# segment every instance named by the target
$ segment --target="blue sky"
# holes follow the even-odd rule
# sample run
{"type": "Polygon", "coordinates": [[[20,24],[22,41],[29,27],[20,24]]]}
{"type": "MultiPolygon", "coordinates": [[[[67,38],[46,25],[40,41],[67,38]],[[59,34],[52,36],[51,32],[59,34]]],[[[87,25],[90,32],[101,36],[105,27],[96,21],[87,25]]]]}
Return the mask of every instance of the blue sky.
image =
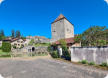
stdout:
{"type": "Polygon", "coordinates": [[[6,0],[1,4],[0,5],[0,29],[4,29],[6,35],[10,35],[12,29],[16,30],[20,30],[24,36],[31,35],[35,36],[33,35],[45,36],[49,38],[51,37],[51,21],[52,23],[61,12],[73,25],[74,23],[75,33],[76,34],[77,34],[81,33],[91,26],[97,25],[102,26],[107,26],[108,28],[108,4],[103,0],[6,0]]]}

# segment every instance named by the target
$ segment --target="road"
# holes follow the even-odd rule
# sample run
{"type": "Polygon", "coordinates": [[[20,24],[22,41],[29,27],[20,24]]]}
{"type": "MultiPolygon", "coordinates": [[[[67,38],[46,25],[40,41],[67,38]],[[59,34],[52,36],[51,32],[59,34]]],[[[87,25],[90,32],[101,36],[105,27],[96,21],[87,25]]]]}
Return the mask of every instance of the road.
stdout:
{"type": "Polygon", "coordinates": [[[71,63],[67,63],[65,62],[52,59],[39,58],[39,59],[28,60],[8,59],[0,59],[0,73],[3,77],[4,78],[104,78],[107,74],[108,72],[107,71],[103,71],[99,70],[86,67],[72,64],[71,63]]]}

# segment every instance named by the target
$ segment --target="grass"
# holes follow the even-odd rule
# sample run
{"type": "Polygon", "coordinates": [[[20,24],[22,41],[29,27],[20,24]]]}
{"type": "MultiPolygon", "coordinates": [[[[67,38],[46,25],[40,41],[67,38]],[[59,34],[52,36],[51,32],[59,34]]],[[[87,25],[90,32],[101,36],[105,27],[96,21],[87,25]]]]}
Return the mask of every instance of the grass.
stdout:
{"type": "Polygon", "coordinates": [[[106,67],[100,66],[102,65],[97,65],[95,64],[91,66],[92,65],[87,64],[83,64],[80,62],[72,62],[64,59],[58,58],[56,60],[64,61],[65,62],[74,64],[79,65],[90,67],[91,67],[103,70],[108,71],[108,66],[106,67]]]}
{"type": "Polygon", "coordinates": [[[1,49],[0,51],[0,57],[11,57],[10,52],[3,52],[1,49]]]}
{"type": "Polygon", "coordinates": [[[36,42],[35,47],[44,46],[49,46],[51,44],[49,43],[37,43],[36,42]]]}

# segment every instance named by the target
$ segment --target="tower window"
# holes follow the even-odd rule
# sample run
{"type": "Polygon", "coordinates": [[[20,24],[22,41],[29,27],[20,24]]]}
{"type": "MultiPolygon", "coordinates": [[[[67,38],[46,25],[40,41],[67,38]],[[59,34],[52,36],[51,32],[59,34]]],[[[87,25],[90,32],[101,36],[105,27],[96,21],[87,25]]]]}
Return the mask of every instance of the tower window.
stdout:
{"type": "Polygon", "coordinates": [[[57,31],[52,31],[55,32],[57,31]]]}

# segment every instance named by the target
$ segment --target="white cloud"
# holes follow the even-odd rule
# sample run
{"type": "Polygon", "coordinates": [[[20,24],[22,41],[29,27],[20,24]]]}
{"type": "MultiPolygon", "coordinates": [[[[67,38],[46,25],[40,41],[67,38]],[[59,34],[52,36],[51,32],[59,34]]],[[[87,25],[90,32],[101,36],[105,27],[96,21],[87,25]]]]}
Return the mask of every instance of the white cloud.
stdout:
{"type": "Polygon", "coordinates": [[[107,4],[108,4],[108,0],[104,0],[107,4]]]}
{"type": "Polygon", "coordinates": [[[0,0],[0,5],[3,1],[5,0],[0,0]]]}

